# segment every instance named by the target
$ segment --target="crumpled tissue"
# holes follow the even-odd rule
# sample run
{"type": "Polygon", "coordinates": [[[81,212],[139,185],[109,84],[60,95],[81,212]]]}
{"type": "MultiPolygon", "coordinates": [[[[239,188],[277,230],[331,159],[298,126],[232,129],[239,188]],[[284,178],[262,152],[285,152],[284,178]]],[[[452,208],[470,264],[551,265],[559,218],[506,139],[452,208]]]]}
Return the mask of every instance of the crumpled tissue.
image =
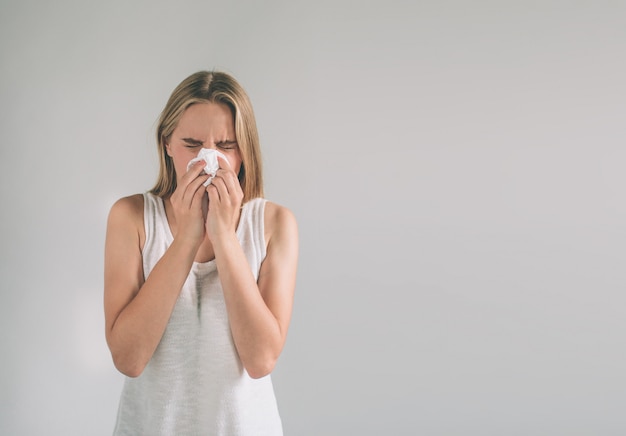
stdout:
{"type": "Polygon", "coordinates": [[[219,165],[217,157],[218,155],[224,159],[228,161],[227,157],[222,153],[214,149],[202,148],[199,153],[197,157],[190,160],[187,166],[187,172],[191,167],[192,165],[201,160],[204,160],[206,164],[204,168],[204,173],[206,173],[209,177],[205,183],[203,184],[205,187],[209,185],[214,177],[219,168],[219,165]]]}

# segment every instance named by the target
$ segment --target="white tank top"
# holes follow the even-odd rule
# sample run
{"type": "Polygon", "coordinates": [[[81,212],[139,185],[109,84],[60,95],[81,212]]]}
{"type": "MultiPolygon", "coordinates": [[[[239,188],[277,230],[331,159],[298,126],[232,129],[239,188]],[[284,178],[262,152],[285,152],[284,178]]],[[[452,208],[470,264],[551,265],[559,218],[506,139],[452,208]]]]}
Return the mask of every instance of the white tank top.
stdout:
{"type": "MultiPolygon", "coordinates": [[[[250,378],[240,360],[231,335],[221,284],[214,260],[206,263],[194,263],[180,294],[162,338],[153,356],[141,375],[136,378],[125,378],[114,435],[142,435],[153,436],[192,435],[239,436],[282,435],[282,428],[270,375],[259,379],[250,378]]],[[[143,253],[144,278],[148,276],[173,240],[162,199],[147,192],[144,196],[144,222],[146,238],[143,253]]],[[[265,199],[256,198],[244,204],[236,233],[256,279],[266,252],[264,233],[264,217],[265,199]]]]}

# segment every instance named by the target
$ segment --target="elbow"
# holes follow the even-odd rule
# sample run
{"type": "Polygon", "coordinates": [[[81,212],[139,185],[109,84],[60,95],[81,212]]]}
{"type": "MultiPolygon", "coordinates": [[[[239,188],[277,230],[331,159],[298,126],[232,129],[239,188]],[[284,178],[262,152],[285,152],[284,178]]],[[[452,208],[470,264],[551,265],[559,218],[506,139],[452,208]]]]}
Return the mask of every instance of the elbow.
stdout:
{"type": "Polygon", "coordinates": [[[254,362],[250,362],[248,365],[244,365],[247,372],[249,376],[253,379],[259,379],[271,374],[275,366],[277,359],[273,357],[269,357],[262,359],[258,359],[254,362]]]}
{"type": "Polygon", "coordinates": [[[145,368],[147,363],[141,361],[138,359],[129,358],[126,356],[122,356],[113,354],[113,362],[117,370],[124,375],[131,378],[135,378],[140,376],[145,368]]]}
{"type": "Polygon", "coordinates": [[[152,352],[139,344],[120,340],[119,337],[115,336],[112,331],[109,331],[106,338],[114,366],[119,372],[128,377],[133,378],[140,377],[152,356],[152,352]]]}
{"type": "Polygon", "coordinates": [[[134,378],[139,377],[142,373],[144,368],[138,367],[140,366],[135,366],[123,367],[116,365],[117,370],[120,372],[124,375],[130,378],[134,378]]]}

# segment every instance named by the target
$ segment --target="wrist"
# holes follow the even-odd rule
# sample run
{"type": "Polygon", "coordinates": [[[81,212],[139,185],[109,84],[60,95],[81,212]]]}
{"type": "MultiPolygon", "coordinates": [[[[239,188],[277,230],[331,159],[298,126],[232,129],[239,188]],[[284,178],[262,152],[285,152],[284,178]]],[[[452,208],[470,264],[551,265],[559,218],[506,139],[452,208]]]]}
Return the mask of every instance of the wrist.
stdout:
{"type": "Polygon", "coordinates": [[[235,246],[239,246],[239,241],[235,231],[226,231],[224,232],[220,232],[212,238],[211,242],[215,251],[216,255],[220,252],[227,250],[231,247],[235,246]]]}
{"type": "Polygon", "coordinates": [[[202,242],[202,238],[184,234],[180,233],[175,235],[173,240],[172,245],[174,245],[184,252],[188,252],[195,255],[199,248],[202,242]]]}

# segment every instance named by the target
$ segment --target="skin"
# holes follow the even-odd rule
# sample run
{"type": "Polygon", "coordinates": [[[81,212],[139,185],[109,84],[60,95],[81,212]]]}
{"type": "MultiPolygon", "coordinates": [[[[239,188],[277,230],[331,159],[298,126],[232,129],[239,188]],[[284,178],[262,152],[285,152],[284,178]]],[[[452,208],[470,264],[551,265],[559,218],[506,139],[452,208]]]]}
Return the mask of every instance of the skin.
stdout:
{"type": "Polygon", "coordinates": [[[215,259],[224,294],[231,332],[243,366],[252,378],[261,378],[272,371],[284,345],[291,316],[296,277],[298,246],[297,223],[289,209],[270,202],[266,204],[264,220],[267,253],[260,270],[258,282],[254,278],[235,233],[239,219],[243,194],[237,178],[242,161],[236,140],[232,113],[226,105],[215,103],[203,103],[190,106],[183,114],[165,149],[173,161],[177,176],[177,190],[164,200],[167,218],[175,239],[144,282],[141,251],[145,240],[143,217],[143,198],[141,194],[120,199],[113,206],[109,215],[105,251],[105,288],[104,295],[106,338],[115,364],[119,371],[132,378],[140,375],[152,356],[164,332],[177,299],[194,261],[203,262],[215,259]],[[202,185],[208,177],[202,174],[203,162],[196,163],[187,173],[186,164],[198,154],[200,147],[215,148],[227,156],[227,160],[218,157],[220,168],[211,184],[206,188],[202,185]]]}

